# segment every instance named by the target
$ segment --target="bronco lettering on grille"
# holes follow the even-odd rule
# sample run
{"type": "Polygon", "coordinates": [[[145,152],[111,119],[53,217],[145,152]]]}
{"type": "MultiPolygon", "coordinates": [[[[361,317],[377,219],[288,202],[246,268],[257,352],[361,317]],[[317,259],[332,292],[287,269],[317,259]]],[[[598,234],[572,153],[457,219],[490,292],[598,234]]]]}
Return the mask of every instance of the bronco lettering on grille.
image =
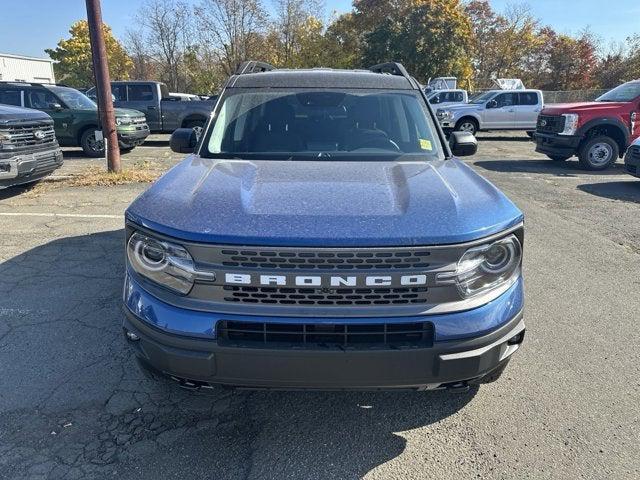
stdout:
{"type": "Polygon", "coordinates": [[[225,273],[225,283],[235,285],[289,286],[314,287],[355,287],[359,286],[380,287],[395,285],[410,286],[418,286],[427,284],[427,276],[422,274],[408,275],[390,275],[360,276],[310,275],[303,276],[271,275],[254,275],[242,273],[225,273]]]}

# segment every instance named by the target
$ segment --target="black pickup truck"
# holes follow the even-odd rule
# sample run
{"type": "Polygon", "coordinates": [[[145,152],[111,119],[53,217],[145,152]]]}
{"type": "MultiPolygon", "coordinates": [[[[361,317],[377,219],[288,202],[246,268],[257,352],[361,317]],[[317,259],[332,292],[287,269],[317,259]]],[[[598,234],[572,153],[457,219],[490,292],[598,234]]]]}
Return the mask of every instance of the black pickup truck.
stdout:
{"type": "Polygon", "coordinates": [[[0,104],[0,189],[16,185],[34,182],[46,176],[62,165],[63,157],[54,132],[54,123],[50,116],[45,113],[35,110],[0,104]]]}
{"type": "MultiPolygon", "coordinates": [[[[152,133],[170,133],[179,128],[193,128],[199,136],[217,100],[217,95],[205,101],[193,101],[185,102],[175,97],[171,97],[167,86],[163,83],[151,81],[112,81],[111,86],[115,106],[134,109],[143,112],[152,133]]],[[[91,98],[95,98],[95,86],[87,91],[87,95],[91,98]]]]}

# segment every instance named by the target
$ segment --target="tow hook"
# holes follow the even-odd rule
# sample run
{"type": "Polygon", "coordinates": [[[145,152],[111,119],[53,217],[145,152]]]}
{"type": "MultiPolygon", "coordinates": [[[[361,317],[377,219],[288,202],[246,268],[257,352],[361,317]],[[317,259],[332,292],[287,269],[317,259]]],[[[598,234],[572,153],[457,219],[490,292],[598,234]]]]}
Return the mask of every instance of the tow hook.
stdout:
{"type": "Polygon", "coordinates": [[[447,384],[446,390],[452,393],[465,393],[469,391],[470,387],[468,383],[464,382],[458,382],[448,385],[447,384]]]}

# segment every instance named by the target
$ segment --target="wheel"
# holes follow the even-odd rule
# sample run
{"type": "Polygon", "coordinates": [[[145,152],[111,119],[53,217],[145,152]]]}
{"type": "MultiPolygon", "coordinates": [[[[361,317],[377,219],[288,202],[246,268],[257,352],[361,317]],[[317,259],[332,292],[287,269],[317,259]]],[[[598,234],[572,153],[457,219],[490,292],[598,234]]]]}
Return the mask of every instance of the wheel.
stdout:
{"type": "Polygon", "coordinates": [[[205,121],[203,120],[193,120],[186,123],[184,128],[192,128],[196,134],[196,137],[198,141],[199,141],[204,129],[205,121]]]}
{"type": "Polygon", "coordinates": [[[588,140],[580,147],[579,156],[579,161],[586,169],[593,170],[603,170],[614,164],[619,155],[619,148],[617,143],[612,138],[605,136],[597,136],[588,140]]]}
{"type": "Polygon", "coordinates": [[[548,155],[548,159],[549,158],[554,161],[558,162],[562,162],[567,160],[571,157],[570,156],[556,155],[548,155]]]}
{"type": "Polygon", "coordinates": [[[468,132],[474,135],[478,128],[476,123],[474,119],[468,118],[464,118],[457,122],[455,127],[455,131],[459,131],[468,132]]]}
{"type": "Polygon", "coordinates": [[[534,138],[535,132],[533,131],[526,131],[527,136],[532,139],[534,138]]]}
{"type": "Polygon", "coordinates": [[[121,153],[126,153],[131,151],[135,148],[135,144],[134,146],[126,145],[127,146],[120,145],[120,149],[119,147],[121,153]]]}
{"type": "Polygon", "coordinates": [[[95,136],[96,131],[93,129],[89,129],[84,131],[81,137],[80,141],[80,145],[86,155],[92,157],[96,158],[104,156],[105,151],[105,147],[104,140],[98,141],[95,136]]]}

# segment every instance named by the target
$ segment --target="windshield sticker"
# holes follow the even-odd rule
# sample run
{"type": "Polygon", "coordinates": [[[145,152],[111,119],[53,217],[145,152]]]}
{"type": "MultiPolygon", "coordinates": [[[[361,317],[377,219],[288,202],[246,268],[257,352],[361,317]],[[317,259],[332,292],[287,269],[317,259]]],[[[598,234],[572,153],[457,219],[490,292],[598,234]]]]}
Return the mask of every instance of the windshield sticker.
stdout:
{"type": "Polygon", "coordinates": [[[426,150],[431,151],[432,149],[432,145],[431,141],[424,139],[419,139],[420,147],[422,150],[426,150]]]}

